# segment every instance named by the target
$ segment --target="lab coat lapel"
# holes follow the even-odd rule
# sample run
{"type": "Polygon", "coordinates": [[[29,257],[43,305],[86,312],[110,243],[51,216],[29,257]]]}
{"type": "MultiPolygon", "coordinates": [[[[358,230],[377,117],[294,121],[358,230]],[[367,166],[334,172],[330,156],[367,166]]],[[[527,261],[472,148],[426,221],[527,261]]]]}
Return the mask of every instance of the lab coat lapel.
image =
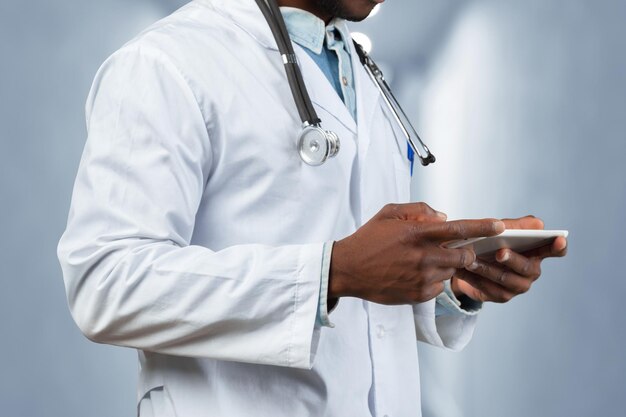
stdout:
{"type": "Polygon", "coordinates": [[[359,145],[358,149],[359,161],[362,165],[371,141],[370,132],[373,113],[380,104],[380,93],[368,75],[360,60],[353,44],[350,44],[351,51],[351,55],[355,86],[357,105],[357,122],[358,128],[357,133],[359,145]]]}
{"type": "MultiPolygon", "coordinates": [[[[326,77],[322,71],[303,48],[295,43],[295,49],[308,92],[312,102],[316,105],[324,109],[328,114],[336,119],[345,127],[353,133],[357,134],[357,129],[356,122],[343,101],[326,77]]],[[[322,127],[325,118],[319,115],[322,120],[322,127]]]]}
{"type": "MultiPolygon", "coordinates": [[[[316,105],[327,111],[329,115],[333,117],[354,134],[357,133],[356,122],[337,93],[318,66],[300,46],[294,43],[294,47],[311,101],[316,105]]],[[[262,45],[269,49],[278,51],[277,45],[266,21],[254,0],[196,0],[213,8],[220,14],[232,21],[258,41],[262,45]]],[[[353,50],[352,57],[355,54],[353,50]]]]}
{"type": "Polygon", "coordinates": [[[233,22],[255,39],[266,48],[278,51],[278,48],[270,29],[263,15],[254,0],[195,0],[213,9],[219,14],[233,22]]]}

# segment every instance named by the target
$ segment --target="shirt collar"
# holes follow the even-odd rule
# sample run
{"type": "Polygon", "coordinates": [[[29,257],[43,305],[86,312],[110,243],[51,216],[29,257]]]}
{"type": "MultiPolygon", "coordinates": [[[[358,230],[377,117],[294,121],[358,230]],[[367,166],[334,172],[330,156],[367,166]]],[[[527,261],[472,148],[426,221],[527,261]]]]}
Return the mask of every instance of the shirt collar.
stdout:
{"type": "Polygon", "coordinates": [[[301,46],[310,50],[319,55],[322,51],[324,45],[324,41],[327,37],[333,39],[335,30],[339,32],[344,43],[344,49],[350,54],[350,49],[345,40],[351,39],[344,20],[339,18],[333,18],[326,26],[323,20],[311,13],[298,8],[286,7],[280,7],[287,29],[292,40],[301,46]]]}

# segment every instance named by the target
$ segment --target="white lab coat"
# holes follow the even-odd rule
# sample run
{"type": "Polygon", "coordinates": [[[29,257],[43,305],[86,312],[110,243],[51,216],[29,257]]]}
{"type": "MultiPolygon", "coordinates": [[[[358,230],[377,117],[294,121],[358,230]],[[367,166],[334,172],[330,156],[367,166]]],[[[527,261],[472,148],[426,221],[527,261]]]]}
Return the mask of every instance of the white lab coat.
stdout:
{"type": "Polygon", "coordinates": [[[317,65],[296,45],[296,51],[313,102],[325,128],[335,131],[342,140],[339,155],[318,168],[304,165],[295,149],[300,122],[271,32],[253,0],[198,0],[152,26],[108,59],[97,74],[87,105],[88,138],[76,181],[68,224],[58,249],[72,315],[85,335],[94,341],[137,348],[141,364],[139,389],[140,415],[199,417],[300,416],[420,416],[419,379],[416,339],[438,346],[459,350],[470,339],[476,317],[450,316],[435,318],[435,301],[412,306],[386,306],[344,297],[330,317],[336,328],[321,328],[316,324],[323,243],[349,235],[389,202],[408,202],[410,177],[405,142],[386,112],[381,97],[352,52],[358,104],[357,124],[317,65]]]}

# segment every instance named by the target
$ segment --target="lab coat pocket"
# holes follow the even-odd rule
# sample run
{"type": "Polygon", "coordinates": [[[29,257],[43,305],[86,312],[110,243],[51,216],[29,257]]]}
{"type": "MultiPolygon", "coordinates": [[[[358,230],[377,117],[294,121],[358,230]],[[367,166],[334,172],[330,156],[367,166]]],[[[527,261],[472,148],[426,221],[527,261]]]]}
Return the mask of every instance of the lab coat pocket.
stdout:
{"type": "Polygon", "coordinates": [[[410,202],[410,197],[411,176],[410,167],[410,162],[407,157],[394,152],[393,157],[392,156],[395,175],[396,191],[396,198],[397,202],[401,203],[410,202]]]}
{"type": "Polygon", "coordinates": [[[382,103],[381,104],[382,108],[381,115],[384,119],[383,124],[387,129],[378,133],[378,136],[389,139],[381,142],[385,153],[390,153],[394,170],[395,188],[396,193],[395,202],[404,203],[410,201],[411,169],[411,163],[408,158],[407,140],[382,103]]]}
{"type": "Polygon", "coordinates": [[[176,415],[171,398],[167,390],[163,385],[152,389],[144,394],[138,405],[138,417],[176,417],[176,415]]]}

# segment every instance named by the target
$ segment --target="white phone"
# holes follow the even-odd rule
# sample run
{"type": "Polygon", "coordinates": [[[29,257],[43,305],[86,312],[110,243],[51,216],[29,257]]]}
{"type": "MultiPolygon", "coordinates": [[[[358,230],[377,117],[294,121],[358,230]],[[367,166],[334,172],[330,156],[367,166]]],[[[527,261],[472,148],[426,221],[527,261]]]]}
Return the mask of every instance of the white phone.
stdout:
{"type": "Polygon", "coordinates": [[[491,237],[483,237],[458,240],[445,244],[445,247],[454,249],[472,245],[474,251],[478,257],[490,260],[494,258],[496,252],[500,249],[508,248],[518,253],[523,253],[536,248],[544,246],[550,243],[559,236],[568,237],[568,230],[525,230],[511,229],[505,231],[499,235],[491,237]]]}

